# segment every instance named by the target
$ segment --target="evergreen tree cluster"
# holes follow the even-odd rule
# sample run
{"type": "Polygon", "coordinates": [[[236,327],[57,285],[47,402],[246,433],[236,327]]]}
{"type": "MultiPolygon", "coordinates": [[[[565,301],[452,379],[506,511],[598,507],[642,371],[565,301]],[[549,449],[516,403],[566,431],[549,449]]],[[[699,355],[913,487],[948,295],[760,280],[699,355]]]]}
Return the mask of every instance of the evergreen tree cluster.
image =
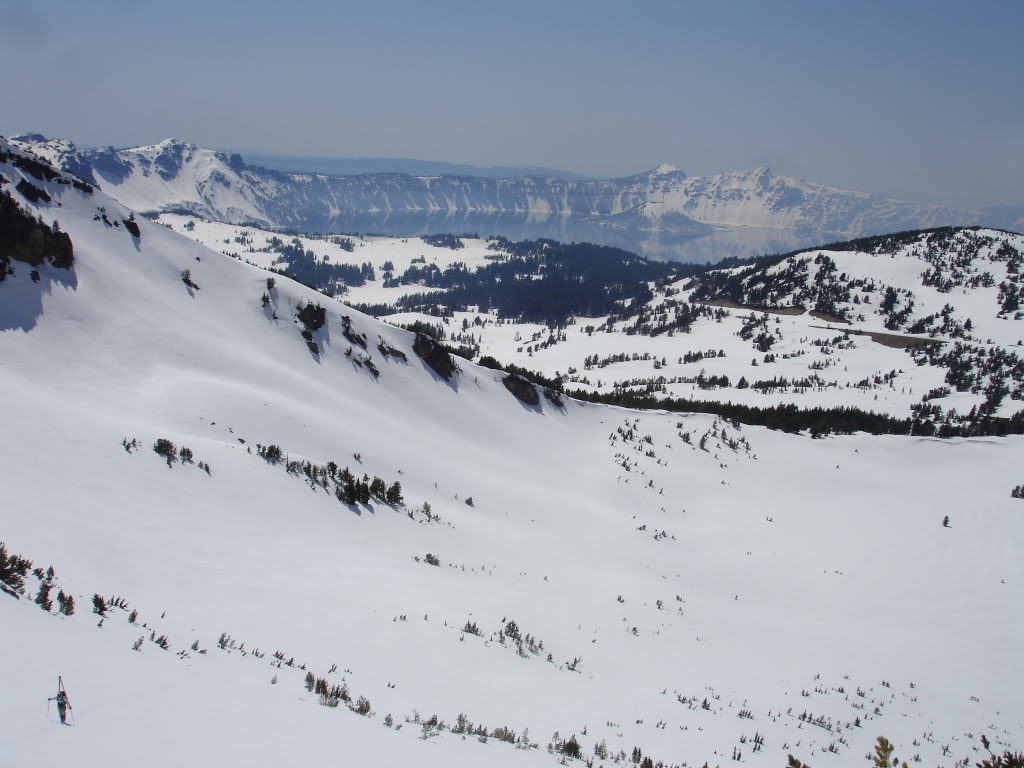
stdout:
{"type": "MultiPolygon", "coordinates": [[[[444,248],[455,250],[463,249],[465,245],[461,238],[453,234],[427,234],[420,237],[422,242],[433,247],[444,248]]],[[[466,236],[472,239],[477,239],[473,236],[466,236]]]]}
{"type": "Polygon", "coordinates": [[[304,476],[310,485],[333,493],[338,500],[348,505],[367,504],[376,501],[395,507],[400,506],[404,503],[404,496],[399,480],[388,483],[380,477],[375,476],[371,479],[369,475],[364,473],[360,478],[347,467],[341,467],[333,460],[322,466],[309,461],[291,460],[280,446],[275,444],[257,444],[256,449],[257,455],[272,464],[282,464],[288,474],[304,476]]]}
{"type": "MultiPolygon", "coordinates": [[[[34,603],[47,612],[53,611],[52,591],[57,587],[55,570],[52,565],[44,571],[41,567],[33,567],[32,561],[24,557],[9,552],[4,542],[0,542],[0,590],[16,598],[26,594],[27,582],[30,573],[39,582],[34,603]]],[[[75,611],[74,597],[59,588],[57,596],[58,613],[68,616],[73,615],[75,611]]]]}
{"type": "Polygon", "coordinates": [[[931,345],[908,350],[918,366],[928,364],[946,368],[945,382],[957,391],[984,395],[982,403],[963,415],[951,408],[947,413],[935,400],[934,390],[926,394],[921,403],[911,406],[915,419],[931,421],[938,436],[1018,434],[1024,425],[1024,410],[1019,410],[1009,417],[996,417],[1007,395],[1014,401],[1024,400],[1024,358],[1000,347],[991,347],[957,342],[950,346],[931,345]]]}
{"type": "Polygon", "coordinates": [[[4,543],[0,541],[0,582],[17,594],[24,594],[25,581],[32,567],[32,561],[13,553],[9,553],[4,543]]]}
{"type": "MultiPolygon", "coordinates": [[[[294,237],[289,243],[274,235],[270,240],[266,248],[260,250],[280,254],[275,263],[287,265],[281,273],[309,286],[332,294],[343,290],[347,287],[362,287],[366,281],[375,279],[373,268],[368,262],[361,265],[342,263],[336,264],[325,258],[319,259],[313,251],[304,248],[300,239],[294,237]]],[[[340,237],[330,240],[350,253],[355,248],[352,239],[340,237]]]]}
{"type": "MultiPolygon", "coordinates": [[[[408,311],[435,313],[442,307],[446,311],[463,311],[475,305],[483,314],[495,309],[502,318],[515,318],[525,322],[566,323],[571,316],[623,315],[626,304],[636,307],[646,304],[653,296],[648,283],[687,271],[690,265],[673,265],[648,261],[624,250],[588,244],[561,244],[547,239],[513,244],[509,258],[491,262],[471,272],[464,263],[455,263],[442,270],[433,264],[412,265],[396,280],[403,285],[418,284],[443,290],[403,296],[394,305],[360,306],[363,311],[377,315],[408,311]]],[[[689,319],[683,318],[678,322],[685,324],[689,319]]]]}

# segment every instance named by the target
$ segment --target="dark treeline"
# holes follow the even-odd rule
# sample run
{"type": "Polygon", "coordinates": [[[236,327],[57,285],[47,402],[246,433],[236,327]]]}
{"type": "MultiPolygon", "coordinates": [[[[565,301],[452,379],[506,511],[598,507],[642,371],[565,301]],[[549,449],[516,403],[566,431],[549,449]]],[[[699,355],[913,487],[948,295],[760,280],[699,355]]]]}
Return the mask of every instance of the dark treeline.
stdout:
{"type": "Polygon", "coordinates": [[[483,313],[495,308],[502,317],[552,324],[564,322],[571,316],[600,316],[621,312],[624,301],[645,302],[653,298],[648,283],[672,275],[676,270],[674,265],[646,261],[621,249],[585,244],[560,244],[553,241],[539,240],[508,245],[499,241],[499,247],[512,251],[511,257],[489,263],[472,272],[462,264],[455,264],[442,271],[434,265],[413,266],[400,278],[403,283],[417,283],[444,290],[427,295],[411,295],[400,298],[397,303],[401,311],[421,311],[442,305],[450,310],[459,311],[475,305],[483,313]]]}
{"type": "Polygon", "coordinates": [[[557,378],[549,378],[540,373],[512,364],[503,364],[493,357],[485,355],[479,359],[478,364],[489,369],[503,371],[509,374],[520,376],[555,392],[563,392],[563,382],[557,378]]]}
{"type": "Polygon", "coordinates": [[[1024,411],[1008,419],[981,419],[976,422],[953,425],[945,424],[937,425],[931,420],[901,419],[852,407],[802,409],[794,404],[760,407],[732,403],[684,398],[661,398],[646,394],[622,391],[599,393],[577,390],[565,392],[568,396],[578,400],[645,410],[664,410],[674,412],[694,412],[715,414],[743,424],[764,426],[770,429],[792,432],[808,431],[812,437],[830,434],[851,434],[855,432],[866,432],[872,434],[895,434],[944,437],[997,436],[1012,434],[1024,434],[1024,411]]]}
{"type": "MultiPolygon", "coordinates": [[[[474,306],[484,313],[495,309],[502,318],[553,325],[563,325],[573,316],[596,317],[608,315],[617,320],[626,319],[653,297],[648,283],[665,284],[715,270],[753,264],[770,257],[728,258],[714,264],[702,264],[652,261],[622,249],[585,243],[565,244],[548,239],[514,241],[500,236],[491,236],[489,248],[497,253],[491,262],[473,271],[460,261],[444,269],[424,261],[412,265],[401,275],[385,277],[385,287],[417,284],[442,290],[402,297],[394,304],[355,304],[354,308],[376,317],[408,311],[442,316],[474,306]]],[[[454,235],[435,239],[440,246],[455,247],[448,240],[454,235]]]]}
{"type": "Polygon", "coordinates": [[[565,244],[546,239],[515,241],[492,236],[490,248],[510,255],[498,258],[472,272],[461,262],[442,270],[433,264],[414,265],[392,281],[396,285],[417,283],[442,290],[434,293],[403,296],[394,306],[378,305],[359,308],[376,315],[405,311],[436,313],[441,306],[448,311],[464,311],[470,306],[477,306],[482,313],[495,309],[501,317],[551,325],[564,324],[572,316],[595,317],[609,315],[621,319],[634,314],[624,306],[639,307],[654,298],[649,283],[664,283],[750,262],[750,260],[727,259],[714,265],[672,263],[651,261],[621,249],[587,243],[565,244]]]}
{"type": "Polygon", "coordinates": [[[337,283],[357,287],[364,285],[367,279],[375,279],[373,268],[368,264],[359,265],[343,263],[333,263],[326,260],[318,260],[313,251],[304,249],[300,240],[294,239],[290,242],[285,242],[279,238],[272,237],[268,248],[280,254],[282,259],[287,261],[287,269],[282,273],[305,284],[321,289],[328,289],[337,283]]]}

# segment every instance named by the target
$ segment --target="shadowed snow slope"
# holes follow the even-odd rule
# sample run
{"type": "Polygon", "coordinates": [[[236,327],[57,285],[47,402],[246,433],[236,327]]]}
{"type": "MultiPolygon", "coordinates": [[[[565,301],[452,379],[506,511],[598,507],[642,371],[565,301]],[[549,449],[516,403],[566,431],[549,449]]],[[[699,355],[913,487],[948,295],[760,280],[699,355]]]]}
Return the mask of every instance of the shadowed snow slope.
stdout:
{"type": "Polygon", "coordinates": [[[126,228],[129,211],[103,194],[35,178],[9,161],[0,165],[5,191],[48,225],[56,219],[75,245],[73,272],[42,265],[38,283],[20,261],[0,287],[0,384],[4,398],[0,535],[10,551],[57,570],[56,584],[78,601],[74,616],[47,615],[32,603],[40,581],[30,574],[21,600],[0,592],[1,752],[12,765],[180,765],[183,761],[275,766],[335,758],[370,765],[552,765],[545,747],[575,735],[585,755],[607,765],[636,748],[664,764],[725,764],[736,749],[748,765],[778,766],[790,751],[818,766],[858,763],[879,733],[894,739],[899,757],[950,766],[972,752],[980,731],[999,742],[1024,743],[1020,648],[1024,638],[1024,502],[1009,497],[1024,465],[1021,438],[961,441],[855,436],[817,441],[695,415],[638,412],[578,403],[523,405],[503,387],[500,374],[464,361],[450,383],[439,379],[412,351],[413,338],[286,279],[224,256],[147,220],[135,239],[126,228]],[[335,496],[336,478],[346,465],[354,476],[400,482],[405,503],[346,504],[335,496]],[[325,706],[303,686],[302,668],[371,702],[367,716],[325,706]],[[77,726],[57,730],[42,712],[59,673],[69,687],[77,726]],[[310,301],[326,308],[326,323],[304,340],[296,313],[310,301]],[[124,597],[139,616],[111,607],[105,620],[90,612],[93,594],[124,597]],[[151,449],[159,437],[192,450],[192,461],[166,460],[151,449]],[[460,713],[489,730],[487,740],[452,733],[460,713]],[[33,205],[14,188],[24,178],[54,199],[33,205]],[[530,733],[518,750],[492,733],[500,726],[530,733]],[[284,449],[293,471],[256,454],[271,443],[284,449]],[[34,306],[32,323],[8,319],[34,306]]]}

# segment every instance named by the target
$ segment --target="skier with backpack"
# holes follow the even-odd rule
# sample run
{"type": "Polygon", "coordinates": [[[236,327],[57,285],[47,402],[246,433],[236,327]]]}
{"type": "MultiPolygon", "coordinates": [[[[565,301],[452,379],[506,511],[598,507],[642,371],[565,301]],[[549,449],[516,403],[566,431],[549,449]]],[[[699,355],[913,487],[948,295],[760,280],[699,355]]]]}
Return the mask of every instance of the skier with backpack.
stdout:
{"type": "Polygon", "coordinates": [[[58,692],[56,696],[48,699],[48,701],[56,701],[58,711],[60,718],[62,724],[67,724],[66,721],[67,710],[71,708],[68,695],[63,685],[62,678],[58,678],[58,692]]]}

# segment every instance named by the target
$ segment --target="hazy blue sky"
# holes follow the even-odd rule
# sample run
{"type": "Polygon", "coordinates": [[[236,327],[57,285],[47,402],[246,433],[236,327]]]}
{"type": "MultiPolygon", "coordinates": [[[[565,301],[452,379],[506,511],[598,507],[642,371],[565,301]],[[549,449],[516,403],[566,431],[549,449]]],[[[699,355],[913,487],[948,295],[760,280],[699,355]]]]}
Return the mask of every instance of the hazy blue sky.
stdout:
{"type": "Polygon", "coordinates": [[[847,0],[840,2],[629,2],[381,0],[374,2],[262,2],[86,0],[0,0],[0,38],[8,68],[0,87],[0,134],[32,130],[89,144],[139,145],[172,135],[210,146],[302,155],[413,157],[475,163],[545,165],[593,175],[623,175],[669,161],[693,175],[771,165],[774,170],[827,183],[923,201],[963,204],[1024,204],[1024,2],[874,2],[847,0]]]}

